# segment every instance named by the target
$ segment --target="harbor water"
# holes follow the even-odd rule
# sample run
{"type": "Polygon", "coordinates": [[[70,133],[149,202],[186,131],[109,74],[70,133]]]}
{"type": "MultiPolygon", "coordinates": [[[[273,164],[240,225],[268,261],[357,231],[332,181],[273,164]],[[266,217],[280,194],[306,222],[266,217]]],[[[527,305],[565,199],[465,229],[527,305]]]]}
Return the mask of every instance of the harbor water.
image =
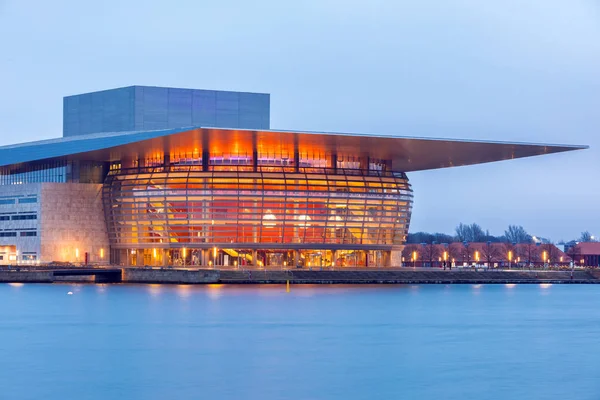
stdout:
{"type": "Polygon", "coordinates": [[[0,399],[378,399],[600,399],[600,285],[292,285],[288,294],[285,285],[216,285],[198,286],[140,285],[0,284],[0,399]]]}

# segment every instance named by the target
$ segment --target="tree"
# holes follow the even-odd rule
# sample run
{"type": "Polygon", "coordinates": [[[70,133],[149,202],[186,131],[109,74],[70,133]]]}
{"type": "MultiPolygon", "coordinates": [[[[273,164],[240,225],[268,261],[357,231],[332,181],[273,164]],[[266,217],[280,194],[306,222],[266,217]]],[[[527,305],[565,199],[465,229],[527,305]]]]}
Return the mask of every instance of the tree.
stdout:
{"type": "Polygon", "coordinates": [[[468,266],[469,265],[471,264],[470,259],[471,261],[471,251],[472,247],[471,243],[467,242],[466,241],[461,248],[462,252],[462,256],[461,257],[463,262],[466,262],[468,266]]]}
{"type": "Polygon", "coordinates": [[[481,249],[481,256],[484,261],[488,263],[488,267],[492,267],[493,263],[500,260],[502,256],[502,251],[498,246],[493,243],[488,241],[481,249]]]}
{"type": "Polygon", "coordinates": [[[420,246],[416,244],[406,244],[402,252],[403,264],[406,266],[415,266],[417,262],[421,255],[420,249],[421,246],[420,246]],[[416,256],[416,260],[414,260],[413,259],[413,254],[417,255],[416,256]]]}
{"type": "Polygon", "coordinates": [[[510,266],[517,261],[518,254],[517,253],[517,247],[510,242],[508,242],[503,244],[503,255],[501,259],[505,259],[509,264],[509,266],[510,266]],[[511,257],[509,257],[509,253],[510,253],[511,257]]]}
{"type": "Polygon", "coordinates": [[[423,255],[423,260],[425,260],[429,262],[429,266],[431,267],[433,266],[433,262],[437,260],[440,255],[439,248],[437,245],[431,244],[425,244],[423,247],[422,251],[423,255]]]}
{"type": "Polygon", "coordinates": [[[581,260],[580,257],[581,253],[581,250],[578,245],[575,245],[570,247],[567,251],[567,253],[572,260],[575,266],[579,261],[580,264],[581,260]]]}
{"type": "Polygon", "coordinates": [[[465,242],[479,242],[485,240],[486,234],[479,224],[474,223],[469,225],[461,223],[455,229],[456,233],[456,237],[458,241],[465,242]]]}
{"type": "Polygon", "coordinates": [[[590,233],[589,231],[584,231],[583,233],[582,231],[579,241],[582,242],[594,242],[593,237],[590,233]]]}
{"type": "Polygon", "coordinates": [[[552,262],[557,263],[560,261],[560,251],[554,244],[550,243],[546,244],[541,245],[542,252],[546,252],[546,260],[552,263],[552,262]]]}
{"type": "Polygon", "coordinates": [[[462,257],[463,251],[463,247],[462,243],[455,242],[448,245],[448,259],[450,263],[451,266],[454,259],[457,263],[462,257]]]}
{"type": "Polygon", "coordinates": [[[508,243],[526,243],[531,241],[531,237],[522,226],[513,225],[509,225],[507,231],[506,229],[504,235],[508,243]]]}

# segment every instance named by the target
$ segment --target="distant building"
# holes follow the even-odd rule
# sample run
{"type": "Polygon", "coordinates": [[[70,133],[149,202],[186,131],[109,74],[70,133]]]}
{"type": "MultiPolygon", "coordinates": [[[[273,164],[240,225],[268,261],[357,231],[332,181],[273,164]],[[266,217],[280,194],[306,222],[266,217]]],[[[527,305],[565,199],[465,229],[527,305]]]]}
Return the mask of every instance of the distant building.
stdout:
{"type": "Polygon", "coordinates": [[[577,265],[592,266],[596,267],[600,266],[600,242],[580,242],[568,249],[568,254],[572,256],[577,265]]]}
{"type": "Polygon", "coordinates": [[[582,149],[587,146],[555,145],[423,138],[394,135],[292,131],[270,129],[270,98],[269,94],[134,86],[64,97],[63,137],[0,147],[0,263],[75,262],[108,263],[125,266],[233,266],[237,265],[326,267],[331,266],[398,266],[409,226],[414,196],[406,172],[468,165],[582,149]]]}

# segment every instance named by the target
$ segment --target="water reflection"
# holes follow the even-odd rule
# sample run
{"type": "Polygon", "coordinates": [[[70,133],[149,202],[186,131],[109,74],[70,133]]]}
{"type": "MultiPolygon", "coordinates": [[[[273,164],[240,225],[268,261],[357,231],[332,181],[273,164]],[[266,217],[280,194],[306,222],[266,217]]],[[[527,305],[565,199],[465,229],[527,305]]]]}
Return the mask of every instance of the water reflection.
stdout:
{"type": "Polygon", "coordinates": [[[162,292],[162,286],[164,285],[158,284],[149,284],[148,286],[148,290],[150,294],[154,297],[155,297],[159,296],[162,292]]]}

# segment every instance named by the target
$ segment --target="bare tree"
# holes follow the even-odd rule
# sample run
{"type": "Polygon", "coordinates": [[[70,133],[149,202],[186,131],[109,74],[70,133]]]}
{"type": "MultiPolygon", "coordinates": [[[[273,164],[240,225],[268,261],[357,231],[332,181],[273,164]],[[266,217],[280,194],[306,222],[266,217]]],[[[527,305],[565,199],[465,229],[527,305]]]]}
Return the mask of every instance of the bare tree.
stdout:
{"type": "Polygon", "coordinates": [[[589,231],[584,231],[583,233],[582,231],[579,241],[582,242],[590,242],[594,241],[593,238],[593,237],[589,231]]]}
{"type": "Polygon", "coordinates": [[[507,241],[511,243],[526,243],[531,241],[531,237],[522,226],[513,225],[509,225],[507,230],[505,230],[504,235],[507,241]]]}
{"type": "Polygon", "coordinates": [[[475,223],[471,224],[465,224],[461,223],[455,229],[456,233],[456,237],[458,241],[465,242],[479,242],[484,240],[487,236],[485,231],[481,227],[481,226],[475,223]]]}
{"type": "Polygon", "coordinates": [[[462,243],[455,242],[448,245],[448,257],[451,264],[454,261],[458,262],[462,257],[463,251],[463,247],[462,243]]]}
{"type": "Polygon", "coordinates": [[[462,261],[467,263],[467,265],[471,265],[471,251],[473,246],[468,242],[464,243],[461,249],[462,251],[462,261]]]}
{"type": "Polygon", "coordinates": [[[406,244],[402,252],[402,254],[403,260],[405,265],[414,266],[416,266],[416,262],[420,256],[419,252],[421,246],[416,244],[406,244]],[[413,256],[416,256],[416,259],[413,259],[413,256]]]}
{"type": "Polygon", "coordinates": [[[481,253],[482,251],[482,257],[487,263],[490,268],[494,262],[499,261],[502,256],[502,252],[498,246],[488,241],[482,248],[481,253]]]}
{"type": "Polygon", "coordinates": [[[551,243],[546,243],[548,244],[543,244],[541,247],[542,252],[545,252],[546,256],[546,260],[550,262],[558,262],[560,257],[560,251],[555,245],[551,243]]]}
{"type": "Polygon", "coordinates": [[[575,266],[577,263],[581,263],[580,257],[581,255],[581,250],[577,244],[568,249],[567,253],[572,260],[575,266]]]}
{"type": "Polygon", "coordinates": [[[511,242],[508,242],[503,244],[503,254],[501,258],[502,259],[507,260],[509,264],[509,266],[516,261],[519,256],[517,249],[517,246],[512,244],[511,242]],[[510,258],[509,256],[510,253],[510,258]]]}
{"type": "Polygon", "coordinates": [[[464,242],[469,240],[471,235],[470,226],[462,223],[461,223],[455,228],[456,234],[456,239],[461,242],[464,242]]]}
{"type": "Polygon", "coordinates": [[[435,245],[430,243],[424,245],[422,250],[423,254],[423,259],[428,261],[429,262],[429,266],[431,267],[433,266],[433,262],[437,260],[440,255],[440,250],[437,245],[435,245]]]}

